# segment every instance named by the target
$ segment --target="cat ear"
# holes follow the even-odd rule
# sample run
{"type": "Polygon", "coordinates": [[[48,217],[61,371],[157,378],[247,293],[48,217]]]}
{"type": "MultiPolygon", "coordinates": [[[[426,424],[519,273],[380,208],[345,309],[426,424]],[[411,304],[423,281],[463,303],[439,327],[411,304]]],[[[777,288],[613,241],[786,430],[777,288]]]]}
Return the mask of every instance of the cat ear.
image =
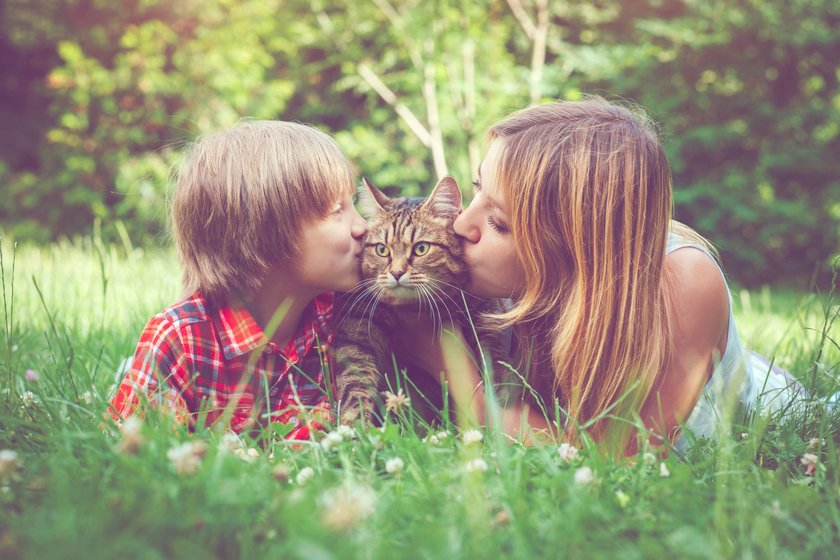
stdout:
{"type": "Polygon", "coordinates": [[[391,200],[364,177],[362,183],[358,190],[359,198],[359,204],[364,213],[367,217],[371,217],[383,210],[384,205],[391,200]]]}
{"type": "Polygon", "coordinates": [[[444,176],[436,185],[424,206],[431,209],[434,213],[455,217],[461,212],[462,194],[455,179],[450,176],[444,176]]]}

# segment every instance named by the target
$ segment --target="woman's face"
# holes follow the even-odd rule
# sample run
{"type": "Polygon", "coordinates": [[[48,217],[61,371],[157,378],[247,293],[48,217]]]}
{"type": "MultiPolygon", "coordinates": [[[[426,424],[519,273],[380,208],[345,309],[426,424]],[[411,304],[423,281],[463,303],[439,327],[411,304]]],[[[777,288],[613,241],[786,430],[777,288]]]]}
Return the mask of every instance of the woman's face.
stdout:
{"type": "Polygon", "coordinates": [[[509,220],[505,210],[503,193],[500,185],[495,184],[496,171],[503,147],[503,142],[496,140],[491,144],[484,160],[479,167],[478,179],[474,181],[475,195],[468,208],[459,215],[454,224],[455,231],[464,241],[464,258],[470,270],[470,291],[478,296],[503,298],[514,297],[520,293],[524,285],[524,275],[522,265],[515,247],[512,233],[509,228],[509,220]]]}

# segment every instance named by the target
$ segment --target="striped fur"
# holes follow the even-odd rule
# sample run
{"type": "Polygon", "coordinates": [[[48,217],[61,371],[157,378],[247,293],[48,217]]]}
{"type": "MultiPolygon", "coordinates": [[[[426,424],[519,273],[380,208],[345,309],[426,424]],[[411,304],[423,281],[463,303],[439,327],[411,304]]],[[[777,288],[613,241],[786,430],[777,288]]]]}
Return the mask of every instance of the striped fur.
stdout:
{"type": "Polygon", "coordinates": [[[409,198],[389,198],[365,180],[362,190],[370,220],[362,263],[362,281],[357,289],[340,299],[339,323],[335,344],[338,370],[336,386],[341,422],[352,423],[360,419],[371,422],[381,407],[380,393],[385,387],[385,371],[392,369],[394,361],[400,363],[400,349],[396,347],[390,334],[399,332],[401,326],[416,322],[420,316],[430,319],[437,330],[445,322],[457,321],[466,324],[468,313],[476,322],[482,310],[465,308],[461,290],[467,284],[468,270],[462,258],[462,246],[451,225],[461,208],[461,194],[454,179],[445,176],[427,199],[409,198]]]}

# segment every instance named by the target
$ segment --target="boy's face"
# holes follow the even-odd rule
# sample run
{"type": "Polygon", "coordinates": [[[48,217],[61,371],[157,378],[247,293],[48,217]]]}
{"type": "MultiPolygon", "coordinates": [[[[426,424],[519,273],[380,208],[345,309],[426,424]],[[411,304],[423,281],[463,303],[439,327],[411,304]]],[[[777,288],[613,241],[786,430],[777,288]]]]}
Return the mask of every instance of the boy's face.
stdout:
{"type": "Polygon", "coordinates": [[[367,230],[367,224],[353,206],[352,192],[348,191],[342,199],[336,202],[328,216],[305,225],[301,230],[300,245],[301,250],[297,264],[297,280],[301,285],[311,289],[316,293],[331,291],[350,291],[360,280],[360,261],[363,250],[363,238],[367,230]]]}

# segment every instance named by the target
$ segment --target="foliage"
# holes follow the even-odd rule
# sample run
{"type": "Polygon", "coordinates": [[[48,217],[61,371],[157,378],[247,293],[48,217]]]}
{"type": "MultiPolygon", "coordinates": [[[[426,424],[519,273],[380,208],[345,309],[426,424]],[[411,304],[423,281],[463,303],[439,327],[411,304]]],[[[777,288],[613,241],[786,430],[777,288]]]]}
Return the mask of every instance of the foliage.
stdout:
{"type": "MultiPolygon", "coordinates": [[[[556,443],[531,448],[505,440],[490,429],[474,444],[452,425],[443,424],[428,438],[400,416],[392,417],[383,430],[369,429],[292,448],[287,442],[245,438],[241,442],[211,430],[192,434],[153,414],[131,436],[103,418],[112,381],[121,361],[131,352],[146,318],[178,297],[173,253],[107,245],[87,239],[40,249],[3,247],[3,310],[0,334],[0,453],[16,452],[13,464],[8,453],[0,455],[0,553],[3,558],[258,558],[413,558],[666,557],[697,558],[770,557],[810,558],[833,555],[838,531],[838,418],[824,412],[801,421],[755,418],[722,434],[719,442],[699,442],[686,457],[643,456],[621,464],[602,457],[591,447],[560,455],[556,443]],[[812,474],[802,462],[810,452],[816,460],[812,474]]],[[[819,342],[826,310],[820,298],[763,291],[738,296],[737,318],[747,338],[761,328],[761,350],[800,375],[815,364],[826,382],[835,377],[840,349],[819,342]]]]}
{"type": "Polygon", "coordinates": [[[17,239],[41,242],[88,232],[95,221],[109,240],[125,234],[138,246],[156,242],[164,227],[167,181],[184,144],[197,135],[228,126],[243,117],[301,120],[331,130],[364,176],[396,193],[416,195],[428,192],[438,176],[450,172],[466,187],[478,167],[485,127],[504,114],[533,102],[596,93],[638,101],[661,124],[675,179],[677,216],[717,243],[732,277],[750,285],[771,282],[807,284],[817,270],[827,281],[828,264],[837,253],[840,228],[840,175],[834,155],[840,147],[840,94],[836,53],[840,47],[840,1],[653,0],[576,3],[557,0],[482,0],[474,2],[287,0],[130,1],[117,4],[94,0],[5,0],[0,49],[7,79],[0,85],[3,118],[18,132],[0,141],[0,220],[17,239]]]}

